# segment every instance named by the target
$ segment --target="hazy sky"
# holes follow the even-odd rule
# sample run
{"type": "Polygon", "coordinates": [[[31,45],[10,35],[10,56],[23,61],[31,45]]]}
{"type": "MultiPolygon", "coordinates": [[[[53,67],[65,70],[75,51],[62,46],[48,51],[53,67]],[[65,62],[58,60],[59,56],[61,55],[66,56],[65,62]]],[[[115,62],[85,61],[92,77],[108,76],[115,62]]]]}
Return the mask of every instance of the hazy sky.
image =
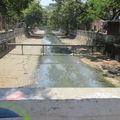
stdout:
{"type": "Polygon", "coordinates": [[[41,5],[46,6],[50,5],[49,4],[49,3],[53,3],[53,1],[51,0],[41,0],[41,5]]]}
{"type": "MultiPolygon", "coordinates": [[[[46,6],[50,5],[49,4],[49,3],[53,3],[53,1],[51,0],[41,0],[41,5],[46,6]]],[[[82,0],[84,2],[87,0],[82,0]]]]}

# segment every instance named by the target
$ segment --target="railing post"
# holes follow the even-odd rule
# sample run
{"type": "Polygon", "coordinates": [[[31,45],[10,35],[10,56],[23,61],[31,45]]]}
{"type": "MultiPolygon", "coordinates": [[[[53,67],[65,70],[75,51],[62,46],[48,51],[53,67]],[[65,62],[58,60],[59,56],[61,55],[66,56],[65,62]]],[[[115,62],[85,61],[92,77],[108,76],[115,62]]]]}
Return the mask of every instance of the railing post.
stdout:
{"type": "Polygon", "coordinates": [[[21,45],[22,54],[23,56],[23,45],[21,45]]]}
{"type": "Polygon", "coordinates": [[[92,56],[94,51],[94,46],[92,46],[92,56]]]}
{"type": "Polygon", "coordinates": [[[44,55],[44,44],[43,46],[43,57],[44,55]]]}
{"type": "Polygon", "coordinates": [[[75,47],[73,47],[73,57],[75,53],[75,47]]]}
{"type": "Polygon", "coordinates": [[[73,52],[72,54],[74,57],[75,53],[75,46],[72,46],[73,52]]]}

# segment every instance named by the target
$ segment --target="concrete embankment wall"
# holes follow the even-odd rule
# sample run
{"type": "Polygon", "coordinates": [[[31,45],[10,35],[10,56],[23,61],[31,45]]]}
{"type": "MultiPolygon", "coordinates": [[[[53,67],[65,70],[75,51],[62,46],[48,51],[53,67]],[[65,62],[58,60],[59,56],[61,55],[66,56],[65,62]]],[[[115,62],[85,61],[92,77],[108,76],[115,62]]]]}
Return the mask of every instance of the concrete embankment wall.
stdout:
{"type": "MultiPolygon", "coordinates": [[[[18,43],[22,42],[22,41],[25,37],[24,33],[24,29],[22,28],[17,28],[19,29],[15,29],[14,31],[11,31],[0,33],[0,54],[2,54],[8,52],[7,47],[7,43],[18,43]]],[[[9,50],[13,49],[13,47],[9,47],[11,48],[9,50]]]]}
{"type": "Polygon", "coordinates": [[[26,38],[25,34],[22,34],[20,35],[15,38],[15,43],[22,43],[26,38]]]}
{"type": "MultiPolygon", "coordinates": [[[[46,96],[45,92],[43,96],[42,95],[43,93],[41,92],[41,96],[37,96],[38,98],[30,100],[10,101],[1,101],[0,103],[0,107],[7,108],[23,115],[30,119],[31,120],[119,120],[120,118],[120,100],[119,95],[117,96],[115,96],[115,94],[120,92],[120,89],[118,89],[118,91],[114,89],[103,90],[101,89],[85,89],[87,90],[81,89],[53,89],[52,88],[50,92],[48,88],[49,93],[48,94],[53,96],[46,96]],[[113,95],[113,96],[110,95],[114,94],[113,95]],[[44,100],[43,98],[44,96],[44,100]]],[[[25,119],[28,120],[30,120],[29,119],[25,119]]]]}
{"type": "Polygon", "coordinates": [[[120,35],[108,35],[105,33],[99,33],[91,31],[78,30],[77,33],[77,38],[81,40],[81,39],[85,41],[85,44],[90,45],[95,44],[99,44],[99,43],[103,44],[108,43],[113,43],[120,44],[120,35]]]}
{"type": "Polygon", "coordinates": [[[98,50],[107,56],[113,59],[119,60],[120,62],[120,35],[109,35],[102,33],[98,33],[90,31],[88,31],[78,30],[77,33],[77,39],[78,39],[85,45],[102,46],[100,47],[96,47],[96,50],[98,50]]]}
{"type": "Polygon", "coordinates": [[[79,39],[83,45],[87,45],[92,42],[92,40],[90,36],[89,38],[88,32],[87,32],[81,30],[77,31],[77,37],[76,35],[77,39],[79,39]]]}
{"type": "Polygon", "coordinates": [[[17,43],[21,43],[27,38],[25,34],[25,30],[22,28],[20,31],[18,28],[18,32],[16,34],[15,42],[17,43]]]}

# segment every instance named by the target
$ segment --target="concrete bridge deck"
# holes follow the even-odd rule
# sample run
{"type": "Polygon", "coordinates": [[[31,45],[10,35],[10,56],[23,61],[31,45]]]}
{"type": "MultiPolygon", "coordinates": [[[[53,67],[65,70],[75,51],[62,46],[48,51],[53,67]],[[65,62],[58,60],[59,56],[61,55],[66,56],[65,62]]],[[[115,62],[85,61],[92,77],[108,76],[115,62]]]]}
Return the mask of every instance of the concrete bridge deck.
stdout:
{"type": "Polygon", "coordinates": [[[120,89],[107,89],[95,88],[97,89],[87,88],[82,89],[80,88],[67,88],[69,89],[63,88],[46,88],[48,89],[44,89],[39,93],[41,94],[41,98],[25,99],[17,100],[8,99],[6,102],[5,100],[0,102],[0,107],[9,109],[18,112],[22,111],[20,112],[29,119],[24,119],[26,120],[119,120],[120,118],[120,89]]]}

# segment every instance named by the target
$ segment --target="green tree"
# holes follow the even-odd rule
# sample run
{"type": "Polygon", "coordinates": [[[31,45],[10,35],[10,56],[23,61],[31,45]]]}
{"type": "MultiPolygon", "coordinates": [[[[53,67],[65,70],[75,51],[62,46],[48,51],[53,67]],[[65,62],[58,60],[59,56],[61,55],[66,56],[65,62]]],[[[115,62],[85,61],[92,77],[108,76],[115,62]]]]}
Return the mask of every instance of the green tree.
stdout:
{"type": "Polygon", "coordinates": [[[21,21],[19,20],[23,19],[23,15],[22,11],[27,8],[29,3],[34,0],[0,0],[0,14],[2,15],[4,26],[6,26],[6,22],[8,24],[13,24],[11,23],[16,24],[16,22],[21,21]]]}
{"type": "Polygon", "coordinates": [[[49,17],[49,24],[53,26],[53,27],[57,27],[62,29],[66,31],[66,34],[68,34],[71,29],[75,30],[80,23],[81,23],[85,24],[87,29],[89,29],[92,22],[100,19],[107,20],[111,20],[115,19],[115,16],[119,14],[120,14],[120,4],[119,0],[86,0],[86,2],[85,3],[80,1],[81,0],[53,0],[56,1],[56,7],[54,7],[52,12],[51,13],[49,17]]]}
{"type": "Polygon", "coordinates": [[[26,9],[28,6],[30,2],[35,1],[33,0],[1,0],[0,3],[0,13],[4,15],[8,15],[8,16],[12,14],[13,12],[17,14],[19,17],[22,13],[22,10],[26,9]]]}
{"type": "Polygon", "coordinates": [[[79,23],[78,18],[82,11],[82,2],[81,4],[80,0],[56,0],[56,7],[52,12],[51,16],[50,17],[50,22],[52,26],[60,28],[66,32],[66,35],[69,34],[70,31],[73,30],[77,29],[78,23],[79,23]]]}
{"type": "Polygon", "coordinates": [[[86,22],[91,21],[102,19],[105,20],[110,20],[114,18],[116,14],[120,11],[120,2],[117,2],[120,0],[87,0],[86,4],[85,2],[85,6],[86,6],[84,10],[85,12],[79,17],[83,18],[83,21],[88,21],[86,22]]]}
{"type": "Polygon", "coordinates": [[[48,22],[48,18],[49,14],[48,10],[45,8],[43,8],[42,11],[42,20],[41,25],[43,26],[47,26],[48,22]]]}
{"type": "Polygon", "coordinates": [[[118,0],[111,0],[110,4],[109,5],[110,11],[112,11],[112,15],[111,19],[114,20],[116,16],[120,15],[120,1],[118,0]]]}
{"type": "Polygon", "coordinates": [[[6,14],[7,10],[6,5],[6,1],[4,0],[0,0],[0,13],[2,14],[6,14]]]}
{"type": "Polygon", "coordinates": [[[79,17],[79,19],[78,17],[79,21],[85,25],[87,30],[89,30],[92,22],[93,22],[100,19],[104,19],[104,20],[109,18],[110,20],[110,15],[107,13],[108,9],[108,5],[110,4],[110,0],[87,0],[86,2],[82,4],[83,11],[79,17]]]}
{"type": "Polygon", "coordinates": [[[43,13],[43,9],[40,4],[34,1],[30,3],[28,8],[23,11],[25,19],[26,26],[27,30],[29,27],[31,29],[37,26],[40,26],[42,23],[43,13]]]}

